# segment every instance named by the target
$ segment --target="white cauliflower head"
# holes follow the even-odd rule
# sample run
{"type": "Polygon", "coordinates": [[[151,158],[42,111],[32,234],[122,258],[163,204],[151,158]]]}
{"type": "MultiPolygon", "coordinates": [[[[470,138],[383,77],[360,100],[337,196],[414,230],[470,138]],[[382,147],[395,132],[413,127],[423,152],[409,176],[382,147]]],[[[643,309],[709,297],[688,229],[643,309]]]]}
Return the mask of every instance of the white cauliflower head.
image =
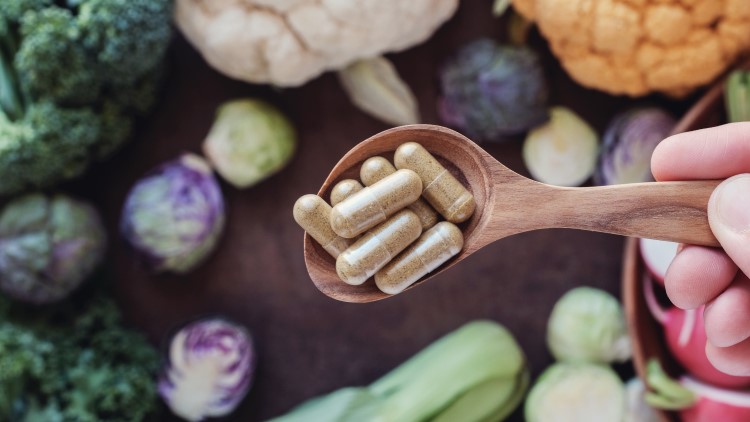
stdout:
{"type": "Polygon", "coordinates": [[[377,56],[386,52],[402,50],[426,40],[437,28],[455,12],[459,0],[419,0],[397,1],[369,0],[176,0],[175,21],[183,33],[211,65],[231,77],[255,83],[268,83],[279,86],[297,86],[327,71],[341,68],[359,59],[377,56]]]}

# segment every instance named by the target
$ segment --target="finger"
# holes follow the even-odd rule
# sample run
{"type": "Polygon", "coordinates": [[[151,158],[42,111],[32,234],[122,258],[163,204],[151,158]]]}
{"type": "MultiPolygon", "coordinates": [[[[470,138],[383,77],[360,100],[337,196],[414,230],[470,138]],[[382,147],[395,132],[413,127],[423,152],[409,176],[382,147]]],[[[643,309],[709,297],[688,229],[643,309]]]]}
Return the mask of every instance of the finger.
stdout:
{"type": "Polygon", "coordinates": [[[750,274],[750,174],[744,174],[731,177],[720,184],[713,192],[709,200],[707,212],[710,228],[729,257],[736,263],[740,270],[746,274],[750,274]]]}
{"type": "Polygon", "coordinates": [[[742,122],[728,124],[721,126],[673,135],[660,143],[652,154],[651,167],[655,179],[659,181],[677,180],[722,179],[738,174],[750,172],[750,122],[742,122]]]}
{"type": "Polygon", "coordinates": [[[695,309],[707,303],[715,298],[728,287],[737,274],[737,267],[732,261],[721,249],[698,246],[685,245],[673,260],[668,269],[665,278],[665,287],[670,300],[678,307],[684,309],[695,309]]]}
{"type": "Polygon", "coordinates": [[[706,344],[706,355],[713,366],[720,371],[735,376],[750,376],[750,340],[746,340],[738,344],[730,347],[723,348],[712,345],[710,342],[706,344]]]}
{"type": "Polygon", "coordinates": [[[750,280],[743,274],[739,274],[730,286],[715,299],[707,305],[704,314],[706,333],[709,343],[717,347],[727,347],[736,345],[750,338],[750,280]]]}

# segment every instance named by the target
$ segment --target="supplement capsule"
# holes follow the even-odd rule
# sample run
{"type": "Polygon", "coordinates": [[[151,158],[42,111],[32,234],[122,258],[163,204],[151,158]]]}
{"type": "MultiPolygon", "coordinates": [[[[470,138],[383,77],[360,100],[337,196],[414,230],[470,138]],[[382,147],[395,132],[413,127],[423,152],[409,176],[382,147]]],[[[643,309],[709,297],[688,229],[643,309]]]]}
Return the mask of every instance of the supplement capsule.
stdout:
{"type": "Polygon", "coordinates": [[[420,221],[417,215],[408,209],[404,209],[395,214],[387,220],[366,233],[343,252],[339,256],[336,261],[336,270],[340,278],[345,282],[352,285],[359,285],[363,283],[394,258],[399,253],[419,237],[422,231],[420,221]]]}
{"type": "MultiPolygon", "coordinates": [[[[363,163],[360,170],[360,178],[365,185],[369,186],[377,182],[387,176],[397,171],[395,167],[387,159],[377,156],[370,158],[363,163]]],[[[421,199],[417,199],[415,202],[407,207],[419,217],[423,231],[435,225],[438,221],[438,215],[431,206],[421,199]]]]}
{"type": "Polygon", "coordinates": [[[443,221],[439,223],[421,235],[420,238],[375,274],[375,282],[378,288],[386,294],[398,294],[421,278],[437,268],[449,259],[459,253],[463,246],[463,236],[459,228],[452,223],[443,221]]]}
{"type": "Polygon", "coordinates": [[[330,221],[331,207],[321,198],[316,195],[308,194],[299,198],[294,205],[293,214],[295,221],[332,256],[336,258],[345,250],[349,247],[352,241],[339,236],[330,228],[330,221]]]}
{"type": "Polygon", "coordinates": [[[418,199],[422,190],[422,184],[418,175],[410,170],[400,170],[395,173],[370,186],[365,188],[333,207],[330,219],[331,227],[335,233],[344,238],[352,238],[366,231],[385,220],[391,215],[418,199]]]}
{"type": "Polygon", "coordinates": [[[330,194],[330,201],[332,206],[336,205],[355,193],[356,193],[363,189],[362,185],[359,181],[352,179],[344,179],[336,184],[333,188],[330,194]]]}
{"type": "Polygon", "coordinates": [[[422,194],[433,207],[447,220],[454,223],[459,223],[467,220],[474,212],[476,204],[472,194],[422,146],[414,142],[409,142],[399,146],[394,157],[395,166],[399,169],[409,169],[415,171],[422,180],[424,190],[422,194]]]}

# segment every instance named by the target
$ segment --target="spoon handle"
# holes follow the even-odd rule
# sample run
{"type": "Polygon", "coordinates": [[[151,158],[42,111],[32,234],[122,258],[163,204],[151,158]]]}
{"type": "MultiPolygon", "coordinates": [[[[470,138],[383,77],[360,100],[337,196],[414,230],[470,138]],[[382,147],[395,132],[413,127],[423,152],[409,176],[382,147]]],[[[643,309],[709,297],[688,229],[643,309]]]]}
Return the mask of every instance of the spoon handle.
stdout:
{"type": "Polygon", "coordinates": [[[720,246],[710,229],[707,216],[707,206],[709,198],[714,189],[721,181],[717,180],[699,181],[658,182],[580,188],[551,188],[550,199],[544,208],[552,218],[550,227],[581,229],[637,237],[641,237],[708,246],[720,246]]]}

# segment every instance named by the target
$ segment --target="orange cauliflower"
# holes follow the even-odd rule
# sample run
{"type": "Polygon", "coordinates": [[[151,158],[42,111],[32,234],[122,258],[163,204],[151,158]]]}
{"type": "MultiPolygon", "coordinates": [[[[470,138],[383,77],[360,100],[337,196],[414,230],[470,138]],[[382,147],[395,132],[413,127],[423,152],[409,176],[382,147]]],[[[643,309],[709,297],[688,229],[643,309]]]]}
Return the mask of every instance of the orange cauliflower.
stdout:
{"type": "Polygon", "coordinates": [[[742,52],[750,49],[750,0],[512,0],[518,13],[537,23],[540,31],[548,40],[551,48],[571,77],[583,85],[611,93],[637,96],[656,91],[679,97],[711,81],[733,63],[742,52]]]}

